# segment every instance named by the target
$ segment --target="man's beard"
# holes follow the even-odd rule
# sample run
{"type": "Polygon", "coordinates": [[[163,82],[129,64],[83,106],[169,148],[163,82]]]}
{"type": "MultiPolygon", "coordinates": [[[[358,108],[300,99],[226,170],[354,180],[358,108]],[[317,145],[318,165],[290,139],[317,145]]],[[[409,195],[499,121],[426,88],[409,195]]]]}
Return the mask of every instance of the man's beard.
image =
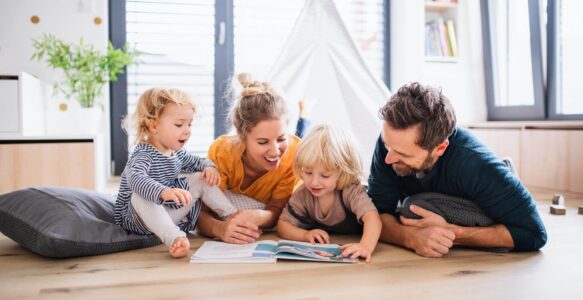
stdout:
{"type": "Polygon", "coordinates": [[[422,168],[417,169],[405,164],[405,167],[400,169],[396,167],[396,163],[399,163],[404,164],[404,163],[400,161],[395,163],[391,165],[393,169],[397,175],[403,177],[413,175],[418,172],[427,171],[433,166],[435,159],[428,154],[428,156],[423,163],[421,167],[422,168]]]}

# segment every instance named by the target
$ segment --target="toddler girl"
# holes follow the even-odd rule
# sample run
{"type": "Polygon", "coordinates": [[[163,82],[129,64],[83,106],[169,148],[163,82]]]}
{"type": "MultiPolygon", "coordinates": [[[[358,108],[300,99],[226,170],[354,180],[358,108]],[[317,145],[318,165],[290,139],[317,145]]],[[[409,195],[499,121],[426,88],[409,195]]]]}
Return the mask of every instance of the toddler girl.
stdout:
{"type": "Polygon", "coordinates": [[[183,148],[191,134],[191,124],[197,108],[190,98],[181,90],[161,88],[153,88],[144,92],[141,96],[135,113],[123,122],[127,130],[134,128],[136,136],[136,146],[121,176],[121,183],[115,206],[115,222],[128,231],[139,234],[155,234],[168,246],[170,255],[174,257],[183,257],[188,255],[190,244],[185,232],[193,230],[196,225],[201,206],[200,199],[223,219],[237,211],[216,185],[220,182],[219,173],[212,161],[190,154],[183,148]],[[181,178],[178,173],[195,173],[181,178]]]}

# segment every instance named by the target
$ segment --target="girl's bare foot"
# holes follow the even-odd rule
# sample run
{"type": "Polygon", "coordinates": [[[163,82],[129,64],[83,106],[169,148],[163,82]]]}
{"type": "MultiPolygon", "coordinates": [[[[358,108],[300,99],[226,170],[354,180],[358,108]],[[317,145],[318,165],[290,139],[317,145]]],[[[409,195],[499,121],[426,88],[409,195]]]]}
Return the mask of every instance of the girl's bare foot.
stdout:
{"type": "Polygon", "coordinates": [[[170,255],[175,258],[181,258],[187,256],[189,252],[190,246],[189,240],[185,237],[179,237],[174,240],[174,241],[172,245],[169,250],[170,255]]]}

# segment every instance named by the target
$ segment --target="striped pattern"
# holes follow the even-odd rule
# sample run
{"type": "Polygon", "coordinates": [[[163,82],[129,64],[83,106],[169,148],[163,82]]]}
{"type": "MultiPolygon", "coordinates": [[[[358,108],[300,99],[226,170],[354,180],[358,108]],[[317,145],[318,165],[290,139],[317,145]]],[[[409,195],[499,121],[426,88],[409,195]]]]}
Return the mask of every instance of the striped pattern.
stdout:
{"type": "MultiPolygon", "coordinates": [[[[139,144],[135,148],[122,174],[119,192],[116,200],[114,216],[116,224],[131,232],[142,234],[151,234],[140,221],[134,210],[130,206],[130,199],[134,192],[148,201],[174,208],[179,208],[173,203],[164,203],[160,197],[161,192],[166,188],[178,188],[189,190],[186,177],[179,177],[179,173],[192,173],[200,171],[207,167],[216,167],[212,161],[190,154],[183,148],[172,156],[165,156],[150,144],[139,144]]],[[[178,225],[185,233],[194,229],[200,209],[200,200],[189,213],[186,221],[178,225]]]]}

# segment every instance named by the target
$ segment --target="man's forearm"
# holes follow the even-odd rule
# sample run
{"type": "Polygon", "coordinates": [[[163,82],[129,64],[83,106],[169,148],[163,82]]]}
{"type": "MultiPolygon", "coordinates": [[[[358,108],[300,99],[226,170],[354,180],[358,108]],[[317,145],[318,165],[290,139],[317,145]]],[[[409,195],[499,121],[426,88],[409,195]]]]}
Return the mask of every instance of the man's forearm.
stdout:
{"type": "Polygon", "coordinates": [[[487,227],[465,227],[455,226],[454,232],[457,234],[454,243],[457,245],[480,247],[498,247],[511,249],[514,248],[514,242],[511,235],[505,225],[498,224],[487,227]]]}
{"type": "Polygon", "coordinates": [[[380,240],[384,242],[394,244],[408,248],[412,248],[408,242],[409,226],[403,226],[396,218],[396,217],[390,214],[381,214],[382,229],[381,233],[380,240]]]}

